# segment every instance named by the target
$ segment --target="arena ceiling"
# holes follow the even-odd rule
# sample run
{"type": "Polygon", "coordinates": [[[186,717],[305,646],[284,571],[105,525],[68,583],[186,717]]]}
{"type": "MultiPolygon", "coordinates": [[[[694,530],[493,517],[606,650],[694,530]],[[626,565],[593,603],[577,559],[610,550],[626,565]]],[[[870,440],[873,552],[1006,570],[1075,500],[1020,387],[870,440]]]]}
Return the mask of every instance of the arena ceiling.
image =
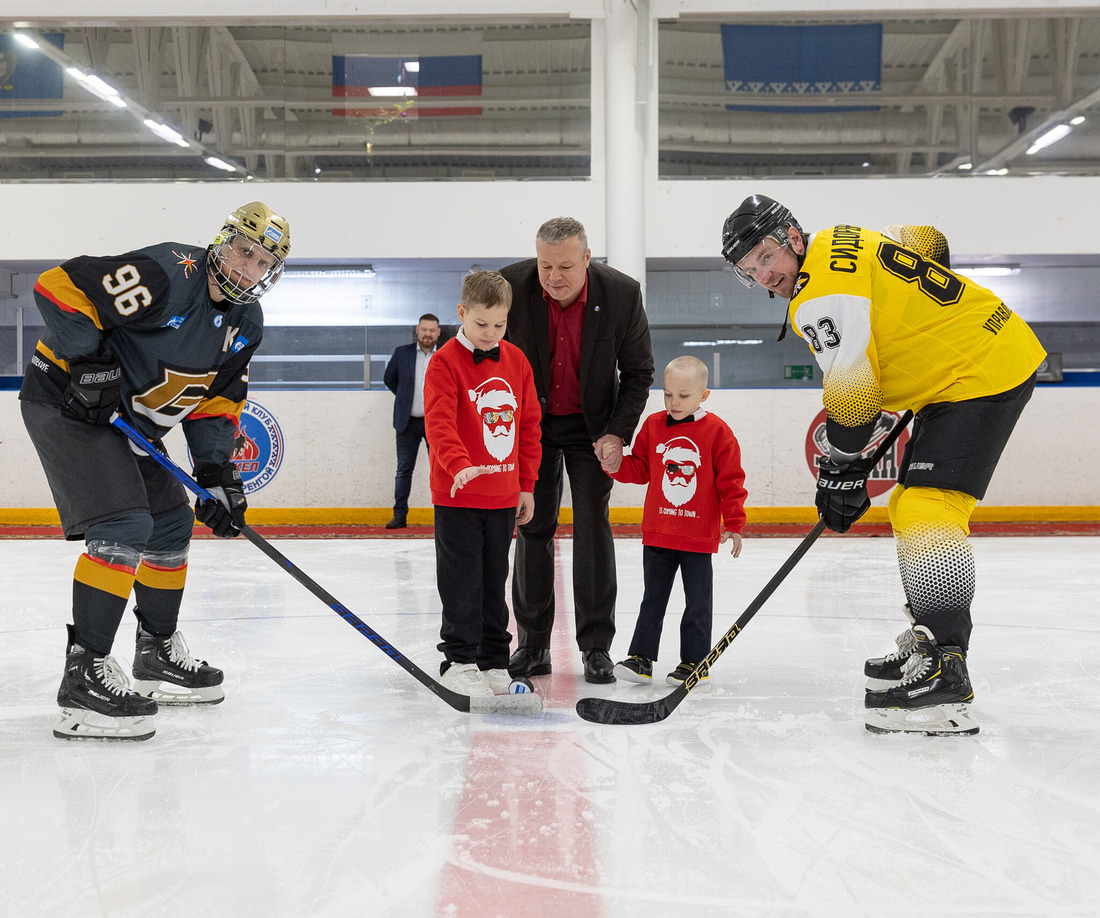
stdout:
{"type": "MultiPolygon", "coordinates": [[[[479,22],[473,25],[418,19],[371,28],[357,22],[310,25],[56,25],[18,31],[42,45],[36,52],[17,44],[10,28],[0,53],[0,173],[3,181],[234,178],[322,180],[548,178],[590,175],[593,107],[592,31],[588,21],[479,22]],[[349,56],[479,57],[481,84],[427,98],[364,100],[334,95],[336,61],[349,56]],[[84,76],[96,75],[118,92],[122,106],[94,95],[76,77],[64,72],[59,95],[36,95],[12,75],[37,53],[84,76]],[[170,126],[187,146],[156,137],[145,122],[170,126]],[[235,168],[231,174],[207,163],[210,158],[235,168]]],[[[921,175],[962,172],[1096,174],[1100,168],[1100,13],[1085,17],[882,19],[881,87],[863,93],[853,111],[850,99],[821,94],[807,113],[804,98],[738,96],[734,112],[726,83],[721,25],[739,23],[734,17],[660,22],[651,45],[640,50],[658,69],[653,79],[642,69],[635,100],[650,104],[656,86],[657,168],[662,177],[921,175]],[[1059,142],[1029,154],[1038,138],[1074,118],[1079,123],[1059,142]]],[[[826,23],[753,19],[753,25],[810,25],[826,23]]]]}

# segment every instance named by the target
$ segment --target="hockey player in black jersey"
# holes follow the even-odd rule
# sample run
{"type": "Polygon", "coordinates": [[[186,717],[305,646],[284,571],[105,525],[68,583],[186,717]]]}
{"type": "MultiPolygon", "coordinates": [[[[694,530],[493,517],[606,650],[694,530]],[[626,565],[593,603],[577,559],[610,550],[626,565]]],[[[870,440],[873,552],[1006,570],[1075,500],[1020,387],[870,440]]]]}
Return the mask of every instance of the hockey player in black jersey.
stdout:
{"type": "Polygon", "coordinates": [[[223,672],[194,657],[177,628],[195,516],[223,539],[238,534],[247,505],[239,473],[230,458],[247,394],[248,365],[264,334],[260,298],[280,278],[290,246],[289,221],[258,201],[233,210],[209,247],[167,242],[112,257],[78,256],[42,274],[33,291],[46,327],[27,368],[20,395],[22,416],[48,480],[67,540],[85,540],[85,551],[76,562],[65,668],[57,699],[62,713],[53,734],[63,738],[145,739],[153,735],[157,704],[213,704],[223,700],[223,672]],[[137,454],[109,422],[115,412],[155,443],[180,423],[194,461],[196,481],[219,499],[197,502],[193,513],[184,487],[151,458],[137,454]],[[132,685],[110,651],[131,594],[138,622],[132,685]]]}

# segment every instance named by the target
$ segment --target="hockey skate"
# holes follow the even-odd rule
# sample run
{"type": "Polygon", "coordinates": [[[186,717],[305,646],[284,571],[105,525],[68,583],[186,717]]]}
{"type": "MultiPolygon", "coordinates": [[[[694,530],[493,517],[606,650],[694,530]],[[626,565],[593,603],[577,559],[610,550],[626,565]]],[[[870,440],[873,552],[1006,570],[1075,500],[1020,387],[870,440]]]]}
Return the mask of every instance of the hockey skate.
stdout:
{"type": "Polygon", "coordinates": [[[914,650],[904,664],[899,685],[880,691],[867,691],[865,695],[865,725],[867,730],[877,733],[919,733],[928,735],[975,734],[980,730],[968,710],[974,696],[961,648],[936,645],[925,628],[919,626],[914,629],[914,650]]]}
{"type": "Polygon", "coordinates": [[[224,700],[224,691],[221,686],[224,674],[221,670],[208,665],[205,661],[196,660],[190,652],[182,634],[177,631],[169,637],[159,637],[143,633],[139,626],[137,636],[133,672],[135,691],[164,705],[215,704],[224,700]]]}
{"type": "Polygon", "coordinates": [[[74,645],[74,629],[70,624],[64,675],[56,698],[62,712],[53,732],[56,737],[66,739],[146,740],[155,734],[154,717],[158,708],[156,702],[131,691],[127,678],[112,656],[96,656],[93,652],[74,645]]]}
{"type": "Polygon", "coordinates": [[[867,689],[883,689],[891,687],[901,681],[904,666],[916,649],[917,639],[915,632],[910,628],[898,635],[896,639],[897,649],[884,657],[868,659],[865,663],[864,675],[868,677],[866,685],[867,689]]]}

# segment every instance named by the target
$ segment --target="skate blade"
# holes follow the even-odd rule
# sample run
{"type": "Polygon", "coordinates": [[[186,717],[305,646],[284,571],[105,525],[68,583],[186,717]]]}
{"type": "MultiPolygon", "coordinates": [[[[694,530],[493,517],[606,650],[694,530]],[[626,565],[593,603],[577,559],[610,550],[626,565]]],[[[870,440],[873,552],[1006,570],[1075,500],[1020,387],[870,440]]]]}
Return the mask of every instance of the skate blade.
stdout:
{"type": "Polygon", "coordinates": [[[225,694],[221,685],[196,688],[189,688],[165,681],[147,680],[134,680],[133,689],[136,693],[154,700],[160,705],[208,705],[217,704],[224,700],[225,694]]]}
{"type": "Polygon", "coordinates": [[[865,726],[868,731],[877,734],[900,733],[912,733],[928,735],[975,735],[981,730],[970,713],[968,704],[943,704],[915,709],[887,708],[869,709],[865,712],[865,726]]]}
{"type": "Polygon", "coordinates": [[[154,716],[124,717],[113,717],[77,708],[62,708],[60,716],[53,730],[54,737],[69,740],[97,739],[125,741],[142,741],[151,738],[155,734],[154,716]]]}

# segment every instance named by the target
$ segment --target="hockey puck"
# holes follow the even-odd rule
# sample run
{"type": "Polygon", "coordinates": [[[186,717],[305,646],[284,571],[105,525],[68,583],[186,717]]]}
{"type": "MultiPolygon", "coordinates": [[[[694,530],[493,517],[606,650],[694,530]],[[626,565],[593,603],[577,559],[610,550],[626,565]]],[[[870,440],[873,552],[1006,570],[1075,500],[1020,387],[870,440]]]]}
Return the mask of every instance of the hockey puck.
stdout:
{"type": "Polygon", "coordinates": [[[519,677],[510,682],[509,691],[510,694],[521,694],[530,693],[534,691],[533,685],[529,679],[525,677],[519,677]]]}

